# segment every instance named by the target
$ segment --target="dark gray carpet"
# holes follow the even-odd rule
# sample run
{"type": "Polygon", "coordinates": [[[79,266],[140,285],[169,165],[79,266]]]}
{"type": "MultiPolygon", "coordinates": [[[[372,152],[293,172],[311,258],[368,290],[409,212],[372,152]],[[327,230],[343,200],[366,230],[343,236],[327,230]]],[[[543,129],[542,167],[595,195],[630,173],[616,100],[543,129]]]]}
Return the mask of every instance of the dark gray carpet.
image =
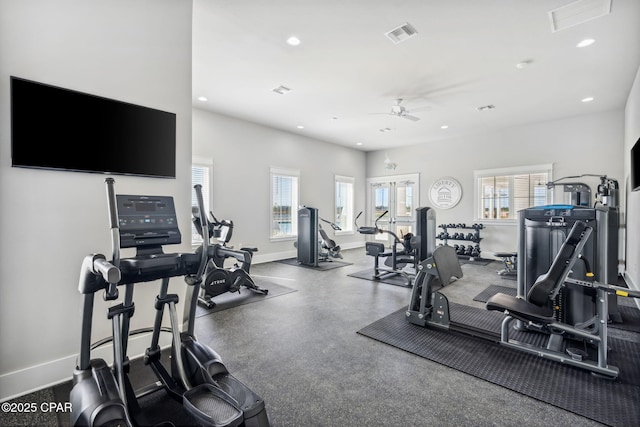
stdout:
{"type": "Polygon", "coordinates": [[[308,265],[297,262],[297,258],[288,258],[290,259],[279,260],[275,262],[277,262],[289,265],[312,269],[321,271],[334,269],[346,266],[353,263],[334,260],[330,261],[320,261],[317,266],[308,265]]]}
{"type": "Polygon", "coordinates": [[[196,309],[196,318],[241,305],[262,301],[266,299],[275,297],[292,292],[296,292],[296,290],[278,284],[266,279],[258,277],[253,277],[256,284],[261,288],[268,290],[268,294],[264,295],[259,293],[254,292],[246,288],[242,288],[240,293],[225,293],[212,298],[216,305],[211,309],[198,305],[196,309]]]}
{"type": "Polygon", "coordinates": [[[399,274],[390,274],[386,276],[379,279],[373,279],[373,268],[369,268],[369,269],[354,273],[348,275],[348,276],[367,280],[381,282],[387,284],[398,286],[406,287],[410,287],[411,283],[408,282],[407,278],[399,274]]]}
{"type": "MultiPolygon", "coordinates": [[[[583,370],[503,347],[496,343],[468,335],[431,329],[410,324],[404,315],[407,309],[403,308],[359,330],[360,334],[449,367],[610,426],[635,426],[640,424],[640,366],[638,359],[640,344],[629,341],[609,339],[611,349],[609,363],[620,368],[620,377],[614,381],[597,378],[583,370]]],[[[452,304],[452,317],[455,308],[452,304]]]]}

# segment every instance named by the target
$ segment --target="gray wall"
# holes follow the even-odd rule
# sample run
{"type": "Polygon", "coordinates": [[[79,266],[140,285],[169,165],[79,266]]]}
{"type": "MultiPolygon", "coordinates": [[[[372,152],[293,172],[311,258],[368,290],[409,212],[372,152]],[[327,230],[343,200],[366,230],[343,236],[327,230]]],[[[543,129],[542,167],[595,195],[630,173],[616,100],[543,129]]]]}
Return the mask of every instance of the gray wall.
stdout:
{"type": "MultiPolygon", "coordinates": [[[[624,175],[625,176],[626,208],[627,225],[626,232],[626,278],[629,286],[635,289],[640,289],[640,191],[633,192],[629,192],[628,184],[630,165],[630,150],[633,146],[640,138],[640,69],[639,69],[627,102],[625,113],[624,175]]],[[[640,307],[640,302],[636,301],[640,307]]]]}
{"type": "MultiPolygon", "coordinates": [[[[0,400],[71,378],[79,346],[81,297],[77,290],[80,263],[86,254],[100,252],[109,256],[111,252],[103,175],[12,168],[10,146],[9,76],[12,75],[177,113],[177,179],[157,179],[116,176],[116,190],[121,193],[169,194],[175,196],[181,230],[190,227],[191,101],[191,2],[167,0],[103,0],[90,2],[79,0],[1,0],[0,5],[0,196],[2,203],[0,229],[0,400]]],[[[135,327],[152,322],[153,306],[141,304],[136,306],[135,327]]],[[[110,324],[104,318],[94,330],[94,340],[110,334],[110,324]]],[[[99,156],[99,151],[110,147],[95,147],[87,140],[87,149],[99,156]]],[[[157,292],[154,286],[139,292],[151,298],[157,292]]],[[[95,315],[105,315],[104,306],[99,304],[95,315]]]]}
{"type": "MultiPolygon", "coordinates": [[[[376,176],[420,172],[420,205],[429,206],[428,192],[431,185],[442,176],[450,176],[459,181],[462,187],[462,199],[458,205],[448,210],[436,210],[437,224],[483,222],[474,218],[474,170],[553,163],[553,178],[584,174],[603,174],[623,182],[624,112],[620,110],[563,119],[505,129],[499,132],[475,135],[389,150],[369,153],[367,157],[367,176],[376,176]],[[384,169],[385,154],[399,166],[391,172],[384,169]]],[[[483,257],[492,258],[492,253],[499,251],[515,251],[517,247],[517,224],[487,225],[486,230],[481,230],[483,257]]],[[[590,185],[595,196],[595,187],[600,181],[596,178],[585,178],[580,180],[590,185]]]]}
{"type": "MultiPolygon", "coordinates": [[[[360,151],[212,113],[193,109],[193,155],[213,160],[213,193],[212,208],[217,218],[234,220],[234,232],[231,244],[236,247],[243,245],[259,247],[255,262],[295,257],[296,251],[292,241],[274,242],[269,240],[270,167],[300,170],[300,204],[318,208],[320,216],[332,221],[334,208],[334,174],[355,177],[355,211],[364,210],[365,190],[365,153],[360,151]]],[[[361,245],[364,240],[361,234],[335,236],[336,243],[345,248],[361,245]]],[[[324,227],[330,237],[334,236],[330,227],[324,227]]]]}

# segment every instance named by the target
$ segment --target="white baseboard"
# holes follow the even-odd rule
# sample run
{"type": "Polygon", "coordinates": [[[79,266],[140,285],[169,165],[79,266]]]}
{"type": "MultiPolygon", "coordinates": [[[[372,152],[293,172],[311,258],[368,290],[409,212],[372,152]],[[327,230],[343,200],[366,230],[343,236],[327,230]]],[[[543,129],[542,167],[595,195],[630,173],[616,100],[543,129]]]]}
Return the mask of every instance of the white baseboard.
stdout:
{"type": "MultiPolygon", "coordinates": [[[[630,289],[636,290],[640,290],[640,287],[633,280],[628,274],[625,270],[623,275],[626,283],[630,289]]],[[[638,309],[640,309],[640,299],[638,298],[634,298],[634,301],[638,309]]]]}
{"type": "MultiPolygon", "coordinates": [[[[9,400],[49,387],[71,380],[77,361],[77,355],[71,355],[62,358],[1,375],[0,376],[0,403],[9,400]]],[[[150,334],[142,334],[130,338],[127,352],[131,360],[143,356],[150,342],[150,334]]],[[[91,358],[101,358],[111,364],[113,357],[113,348],[110,343],[92,351],[91,358]]],[[[161,334],[160,347],[165,348],[171,345],[171,334],[161,334]]]]}

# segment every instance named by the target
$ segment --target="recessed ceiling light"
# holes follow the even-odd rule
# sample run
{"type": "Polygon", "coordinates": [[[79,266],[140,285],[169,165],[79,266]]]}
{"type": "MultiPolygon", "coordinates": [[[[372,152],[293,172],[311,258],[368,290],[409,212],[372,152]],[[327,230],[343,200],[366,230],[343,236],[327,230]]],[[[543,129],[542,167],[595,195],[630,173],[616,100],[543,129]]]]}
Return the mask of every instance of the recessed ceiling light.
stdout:
{"type": "Polygon", "coordinates": [[[586,97],[582,99],[581,102],[588,103],[586,102],[590,102],[594,100],[594,97],[586,97]]]}
{"type": "Polygon", "coordinates": [[[593,39],[584,39],[577,44],[576,47],[580,48],[589,46],[595,42],[595,40],[593,39]]]}
{"type": "Polygon", "coordinates": [[[286,42],[290,45],[292,46],[296,46],[300,45],[301,41],[300,39],[294,36],[292,36],[288,38],[286,42]]]}
{"type": "Polygon", "coordinates": [[[357,146],[361,146],[364,144],[361,142],[357,142],[356,144],[357,146]]]}
{"type": "Polygon", "coordinates": [[[443,129],[447,129],[450,127],[447,125],[443,125],[439,128],[443,129]]]}
{"type": "Polygon", "coordinates": [[[522,61],[516,64],[516,68],[518,69],[522,69],[526,68],[530,65],[532,61],[530,60],[524,60],[526,61],[522,61]]]}
{"type": "Polygon", "coordinates": [[[304,126],[302,125],[298,125],[297,128],[300,129],[304,129],[304,126]]]}
{"type": "Polygon", "coordinates": [[[208,101],[208,98],[207,98],[203,96],[199,96],[197,99],[200,101],[204,102],[208,101]]]}

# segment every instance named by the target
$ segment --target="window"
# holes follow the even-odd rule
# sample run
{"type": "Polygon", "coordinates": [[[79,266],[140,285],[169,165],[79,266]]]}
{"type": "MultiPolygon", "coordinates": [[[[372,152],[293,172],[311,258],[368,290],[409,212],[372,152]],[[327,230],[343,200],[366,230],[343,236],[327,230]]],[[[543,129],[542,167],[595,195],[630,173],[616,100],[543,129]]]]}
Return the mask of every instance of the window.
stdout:
{"type": "MultiPolygon", "coordinates": [[[[204,159],[193,159],[192,162],[192,202],[192,206],[197,206],[198,204],[194,187],[197,184],[203,185],[202,186],[203,201],[207,212],[211,205],[211,189],[212,169],[213,167],[212,162],[204,159]]],[[[191,238],[192,245],[198,245],[202,243],[202,238],[192,223],[191,228],[192,237],[191,238]]]]}
{"type": "Polygon", "coordinates": [[[354,178],[343,176],[335,176],[335,224],[342,229],[336,233],[342,233],[353,232],[354,212],[354,178]]]}
{"type": "Polygon", "coordinates": [[[271,207],[270,211],[271,219],[271,239],[280,239],[293,238],[297,236],[297,210],[299,202],[299,171],[271,168],[271,207]]]}
{"type": "Polygon", "coordinates": [[[548,194],[546,183],[551,180],[552,165],[534,165],[536,166],[475,171],[477,211],[476,220],[517,220],[517,212],[530,207],[544,205],[549,203],[548,194]]]}

